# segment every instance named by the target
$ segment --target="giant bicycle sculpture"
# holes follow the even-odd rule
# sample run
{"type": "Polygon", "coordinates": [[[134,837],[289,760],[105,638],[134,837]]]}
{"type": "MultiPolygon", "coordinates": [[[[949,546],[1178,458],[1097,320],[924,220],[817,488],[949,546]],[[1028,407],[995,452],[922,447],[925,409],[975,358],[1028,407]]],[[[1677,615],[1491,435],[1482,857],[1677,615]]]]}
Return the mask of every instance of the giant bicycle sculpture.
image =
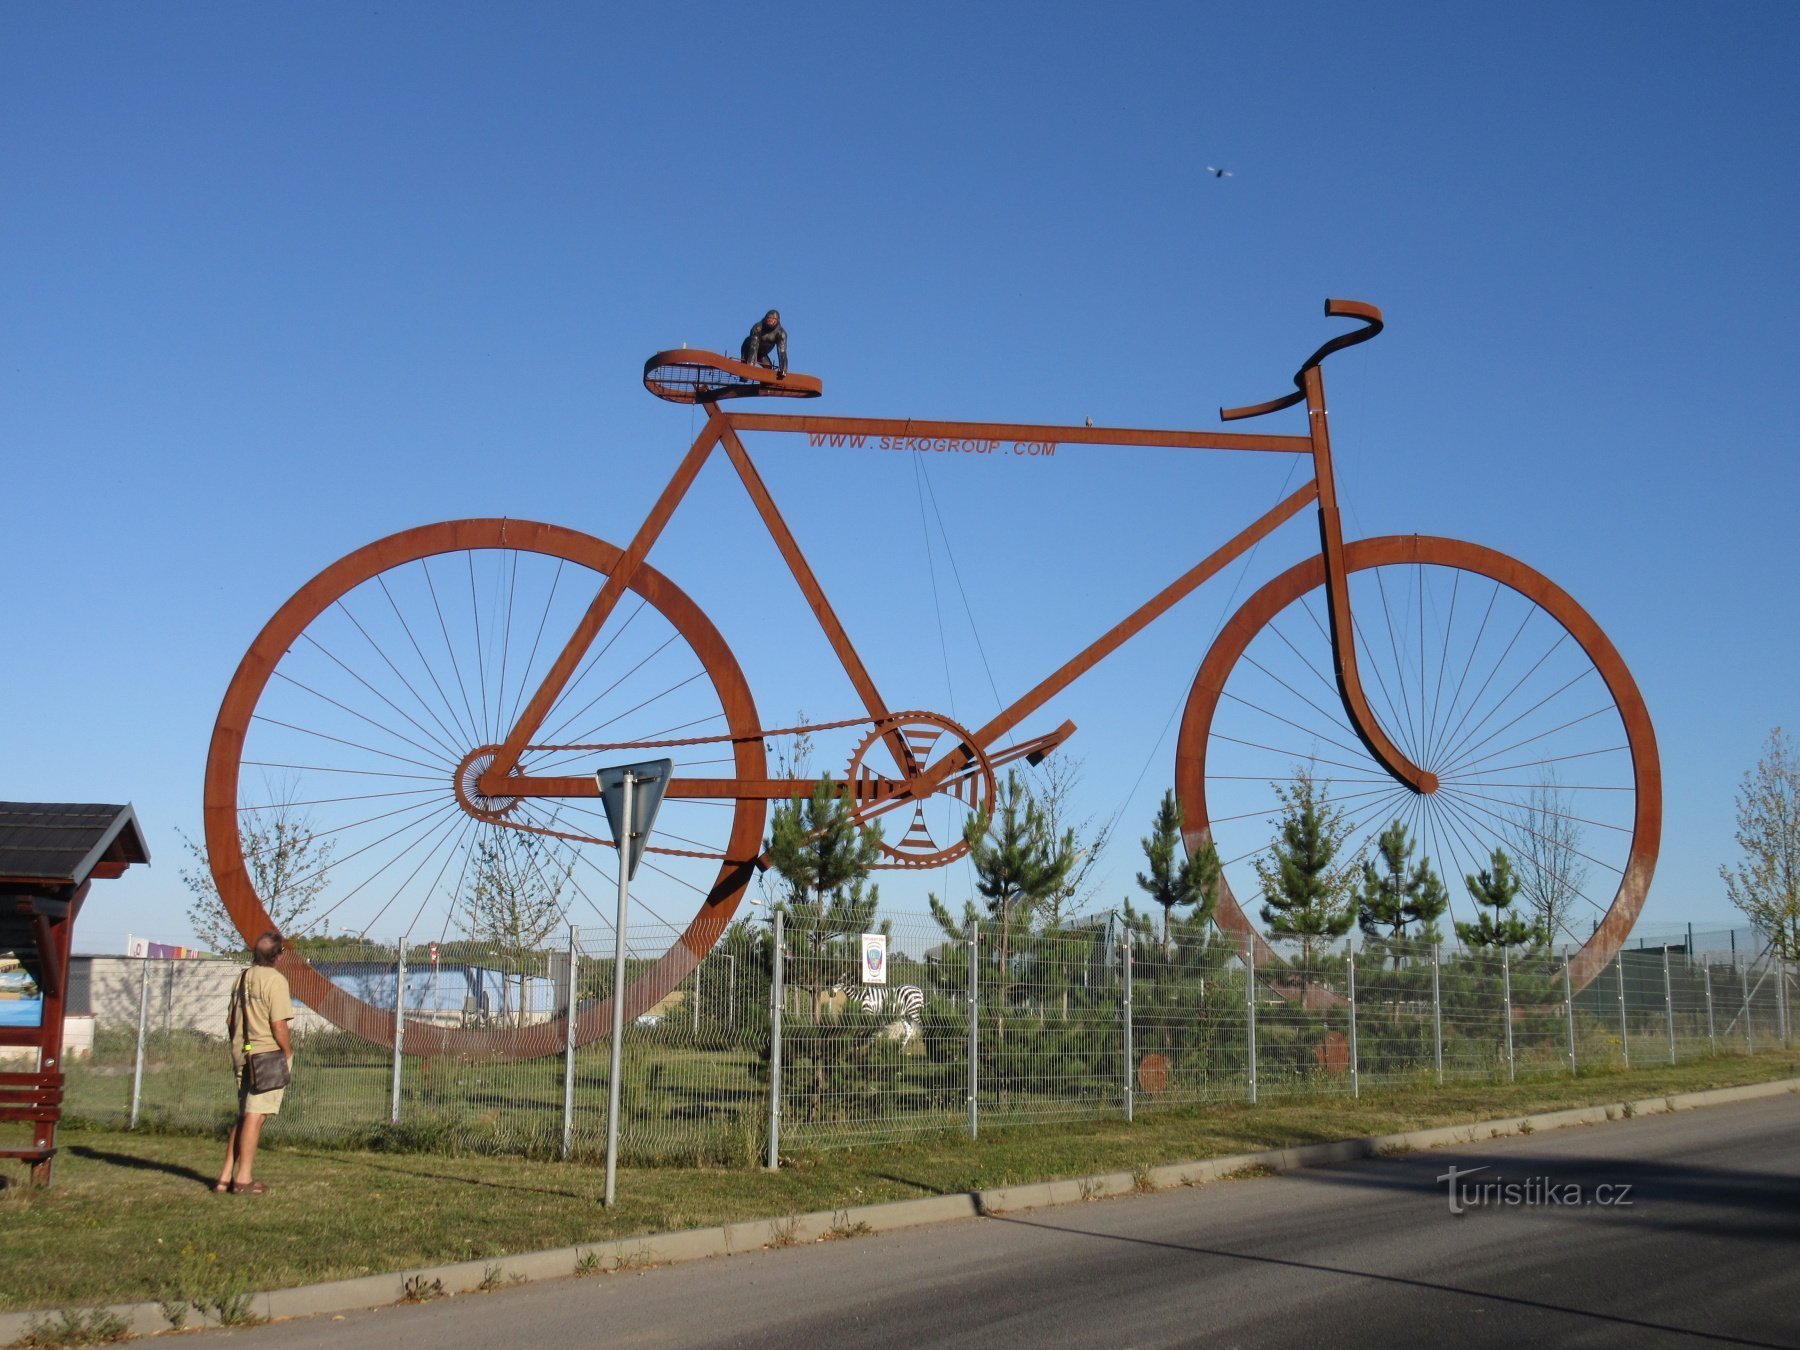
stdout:
{"type": "MultiPolygon", "coordinates": [[[[1362,844],[1392,818],[1404,819],[1451,878],[1483,864],[1496,844],[1532,849],[1534,836],[1580,902],[1573,980],[1584,986],[1622,945],[1650,886],[1661,830],[1660,768],[1652,725],[1634,680],[1604,632],[1562,588],[1519,561],[1477,544],[1424,535],[1344,538],[1321,367],[1328,356],[1377,335],[1384,321],[1375,306],[1334,299],[1325,314],[1359,322],[1308,357],[1284,398],[1220,412],[1227,423],[1303,408],[1305,430],[1283,434],[945,422],[734,411],[750,398],[815,398],[820,382],[692,350],[661,352],[644,367],[648,391],[705,413],[696,436],[642,523],[623,548],[561,526],[510,519],[463,519],[403,531],[346,555],[301,588],[260,631],[228,687],[211,744],[205,786],[205,834],[218,891],[246,937],[270,923],[253,878],[273,869],[245,850],[275,846],[253,823],[282,808],[307,821],[304,877],[316,901],[306,921],[349,931],[449,932],[458,907],[524,870],[565,911],[611,895],[613,852],[592,773],[603,762],[668,755],[677,761],[647,864],[693,911],[627,991],[626,1017],[650,1008],[698,965],[732,919],[758,866],[770,806],[805,792],[808,782],[770,772],[770,745],[803,729],[766,724],[739,663],[710,618],[648,558],[707,462],[722,456],[741,483],[861,704],[855,714],[807,729],[841,733],[852,748],[836,780],[862,818],[884,822],[884,866],[938,868],[964,854],[958,821],[994,801],[999,770],[1053,753],[1075,727],[1020,730],[1075,681],[1287,522],[1312,508],[1321,549],[1257,589],[1218,630],[1185,697],[1174,773],[1190,850],[1211,838],[1226,868],[1217,919],[1273,960],[1245,913],[1255,885],[1246,860],[1266,848],[1281,789],[1304,772],[1362,844]],[[1296,457],[1312,476],[978,727],[934,711],[896,709],[866,665],[747,449],[745,436],[774,433],[818,446],[962,440],[985,445],[1155,447],[1296,457]]],[[[512,1058],[559,1052],[569,1031],[559,1014],[533,1024],[489,1027],[407,1022],[409,1052],[512,1058]]],[[[339,1025],[377,1041],[392,1036],[393,1015],[291,954],[287,970],[296,994],[339,1025]]],[[[612,1008],[600,1002],[574,1014],[577,1043],[605,1034],[612,1008]]]]}

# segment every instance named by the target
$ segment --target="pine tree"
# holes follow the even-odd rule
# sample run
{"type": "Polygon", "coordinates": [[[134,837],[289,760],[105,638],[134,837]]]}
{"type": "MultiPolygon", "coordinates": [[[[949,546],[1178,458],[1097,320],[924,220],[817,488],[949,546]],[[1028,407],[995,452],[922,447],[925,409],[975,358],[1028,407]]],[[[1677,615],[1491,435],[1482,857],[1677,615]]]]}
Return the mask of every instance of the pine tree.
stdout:
{"type": "MultiPolygon", "coordinates": [[[[845,939],[874,930],[879,888],[867,884],[868,873],[880,855],[880,826],[858,824],[855,809],[845,787],[822,777],[809,799],[797,798],[775,810],[766,847],[771,867],[788,891],[780,901],[789,942],[806,956],[795,961],[794,986],[807,991],[807,1017],[820,1018],[824,991],[855,979],[860,956],[845,939]]],[[[816,1118],[821,1111],[826,1087],[827,1044],[815,1035],[811,1112],[816,1118]]],[[[796,1051],[807,1043],[807,1038],[797,1038],[796,1051]]]]}
{"type": "Polygon", "coordinates": [[[1158,810],[1151,835],[1140,840],[1150,871],[1137,873],[1137,885],[1162,908],[1161,941],[1165,953],[1169,950],[1171,917],[1178,907],[1188,909],[1190,921],[1209,921],[1215,908],[1220,869],[1216,848],[1209,838],[1191,854],[1177,862],[1177,850],[1182,848],[1183,810],[1173,791],[1166,791],[1158,810]]]}
{"type": "Polygon", "coordinates": [[[992,809],[978,813],[967,822],[964,833],[978,891],[998,925],[999,968],[1003,983],[1007,977],[1015,922],[1028,926],[1033,915],[1061,891],[1077,859],[1074,830],[1056,837],[1042,808],[1015,774],[1009,773],[992,809]]]}
{"type": "Polygon", "coordinates": [[[1392,951],[1395,968],[1401,967],[1404,946],[1411,941],[1434,943],[1441,938],[1435,922],[1448,909],[1448,891],[1426,857],[1412,864],[1416,843],[1401,820],[1395,819],[1376,841],[1381,866],[1372,861],[1363,862],[1357,920],[1360,928],[1372,941],[1392,951]]]}
{"type": "MultiPolygon", "coordinates": [[[[766,848],[771,868],[787,886],[784,908],[790,933],[804,945],[817,967],[832,940],[868,931],[877,906],[877,887],[864,887],[869,871],[880,856],[880,824],[857,824],[854,807],[845,788],[823,777],[808,799],[797,799],[775,809],[766,848]]],[[[810,972],[815,980],[826,973],[822,968],[810,972]]]]}
{"type": "Polygon", "coordinates": [[[1459,937],[1471,947],[1514,947],[1543,945],[1549,939],[1540,920],[1527,920],[1514,913],[1513,906],[1520,893],[1520,884],[1513,871],[1510,858],[1502,848],[1494,848],[1489,867],[1464,877],[1471,898],[1479,905],[1475,922],[1457,922],[1456,929],[1459,937]]]}
{"type": "Polygon", "coordinates": [[[1355,880],[1346,868],[1333,867],[1350,827],[1341,810],[1324,801],[1318,783],[1304,766],[1298,768],[1293,784],[1274,784],[1283,811],[1268,855],[1254,861],[1264,902],[1260,914],[1270,933],[1300,939],[1303,971],[1311,972],[1316,945],[1345,935],[1355,920],[1355,880]]]}

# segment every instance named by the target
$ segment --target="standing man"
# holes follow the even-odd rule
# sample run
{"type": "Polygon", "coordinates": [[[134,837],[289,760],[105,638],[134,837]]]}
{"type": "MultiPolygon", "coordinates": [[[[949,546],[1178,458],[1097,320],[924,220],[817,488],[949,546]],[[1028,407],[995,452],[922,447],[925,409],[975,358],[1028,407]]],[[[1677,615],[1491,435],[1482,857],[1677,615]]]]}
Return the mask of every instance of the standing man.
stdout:
{"type": "Polygon", "coordinates": [[[787,336],[778,310],[771,309],[752,328],[742,344],[741,359],[744,363],[778,369],[778,375],[784,377],[788,371],[787,336]],[[770,355],[771,351],[777,354],[779,363],[770,355]]]}
{"type": "Polygon", "coordinates": [[[253,945],[253,964],[234,984],[227,1027],[239,1083],[239,1116],[229,1135],[225,1160],[213,1191],[220,1193],[262,1195],[268,1188],[253,1178],[254,1162],[265,1118],[279,1113],[286,1086],[260,1092],[252,1092],[250,1058],[279,1051],[291,1072],[293,1054],[289,1026],[294,1014],[288,984],[275,965],[284,948],[280,935],[268,930],[253,945]]]}

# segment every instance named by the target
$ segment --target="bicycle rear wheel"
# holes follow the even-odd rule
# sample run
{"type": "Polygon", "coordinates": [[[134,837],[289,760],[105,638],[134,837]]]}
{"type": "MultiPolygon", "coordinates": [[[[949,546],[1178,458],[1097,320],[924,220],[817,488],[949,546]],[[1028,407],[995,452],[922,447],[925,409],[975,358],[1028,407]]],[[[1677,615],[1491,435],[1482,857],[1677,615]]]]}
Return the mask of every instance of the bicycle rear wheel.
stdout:
{"type": "MultiPolygon", "coordinates": [[[[228,688],[209,748],[204,820],[211,873],[227,911],[247,941],[284,919],[289,936],[303,939],[282,962],[297,997],[341,1027],[382,1043],[393,1036],[393,1007],[354,975],[356,940],[460,943],[470,962],[491,959],[521,974],[561,947],[567,923],[613,924],[617,858],[599,802],[589,797],[483,797],[477,779],[620,556],[617,547],[559,526],[479,518],[420,527],[378,541],[329,566],[282,607],[254,641],[228,688]],[[334,957],[329,973],[306,959],[307,949],[334,957]]],[[[646,564],[583,658],[520,762],[520,773],[585,782],[601,763],[670,756],[687,779],[765,777],[765,753],[753,702],[739,666],[712,623],[673,583],[646,564]]],[[[710,949],[738,905],[759,850],[767,803],[722,795],[665,799],[651,850],[633,886],[634,915],[666,921],[669,947],[628,989],[625,1016],[633,1019],[670,991],[710,949]]],[[[513,1012],[462,1019],[449,1007],[406,1025],[407,1051],[514,1059],[561,1051],[566,1031],[562,1009],[524,1006],[513,1012]]],[[[574,1031],[579,1044],[608,1032],[609,1000],[580,1009],[574,1031]]]]}
{"type": "Polygon", "coordinates": [[[1612,643],[1568,593],[1514,558],[1460,540],[1391,535],[1349,543],[1345,549],[1358,665],[1377,718],[1403,752],[1439,778],[1436,790],[1419,795],[1393,778],[1367,753],[1351,726],[1334,680],[1321,555],[1292,567],[1247,600],[1216,638],[1190,691],[1178,743],[1176,777],[1190,850],[1211,838],[1224,868],[1218,919],[1228,930],[1256,934],[1246,909],[1260,897],[1253,860],[1268,849],[1281,808],[1277,790],[1309,774],[1347,831],[1339,855],[1347,868],[1360,864],[1390,821],[1402,820],[1451,890],[1451,919],[1475,917],[1463,880],[1504,847],[1525,885],[1521,901],[1548,899],[1560,915],[1553,942],[1579,945],[1570,974],[1582,987],[1613,957],[1637,918],[1653,875],[1661,829],[1661,774],[1653,728],[1636,684],[1612,643]]]}

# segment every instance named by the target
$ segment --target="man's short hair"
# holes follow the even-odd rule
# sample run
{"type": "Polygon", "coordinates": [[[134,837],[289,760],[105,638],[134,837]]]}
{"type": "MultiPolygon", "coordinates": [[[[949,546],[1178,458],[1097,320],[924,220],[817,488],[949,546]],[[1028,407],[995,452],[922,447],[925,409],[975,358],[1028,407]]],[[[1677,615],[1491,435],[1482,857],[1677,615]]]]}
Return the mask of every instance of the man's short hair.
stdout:
{"type": "Polygon", "coordinates": [[[280,934],[271,929],[259,936],[253,945],[253,960],[260,965],[272,965],[281,955],[284,949],[284,943],[280,934]]]}

